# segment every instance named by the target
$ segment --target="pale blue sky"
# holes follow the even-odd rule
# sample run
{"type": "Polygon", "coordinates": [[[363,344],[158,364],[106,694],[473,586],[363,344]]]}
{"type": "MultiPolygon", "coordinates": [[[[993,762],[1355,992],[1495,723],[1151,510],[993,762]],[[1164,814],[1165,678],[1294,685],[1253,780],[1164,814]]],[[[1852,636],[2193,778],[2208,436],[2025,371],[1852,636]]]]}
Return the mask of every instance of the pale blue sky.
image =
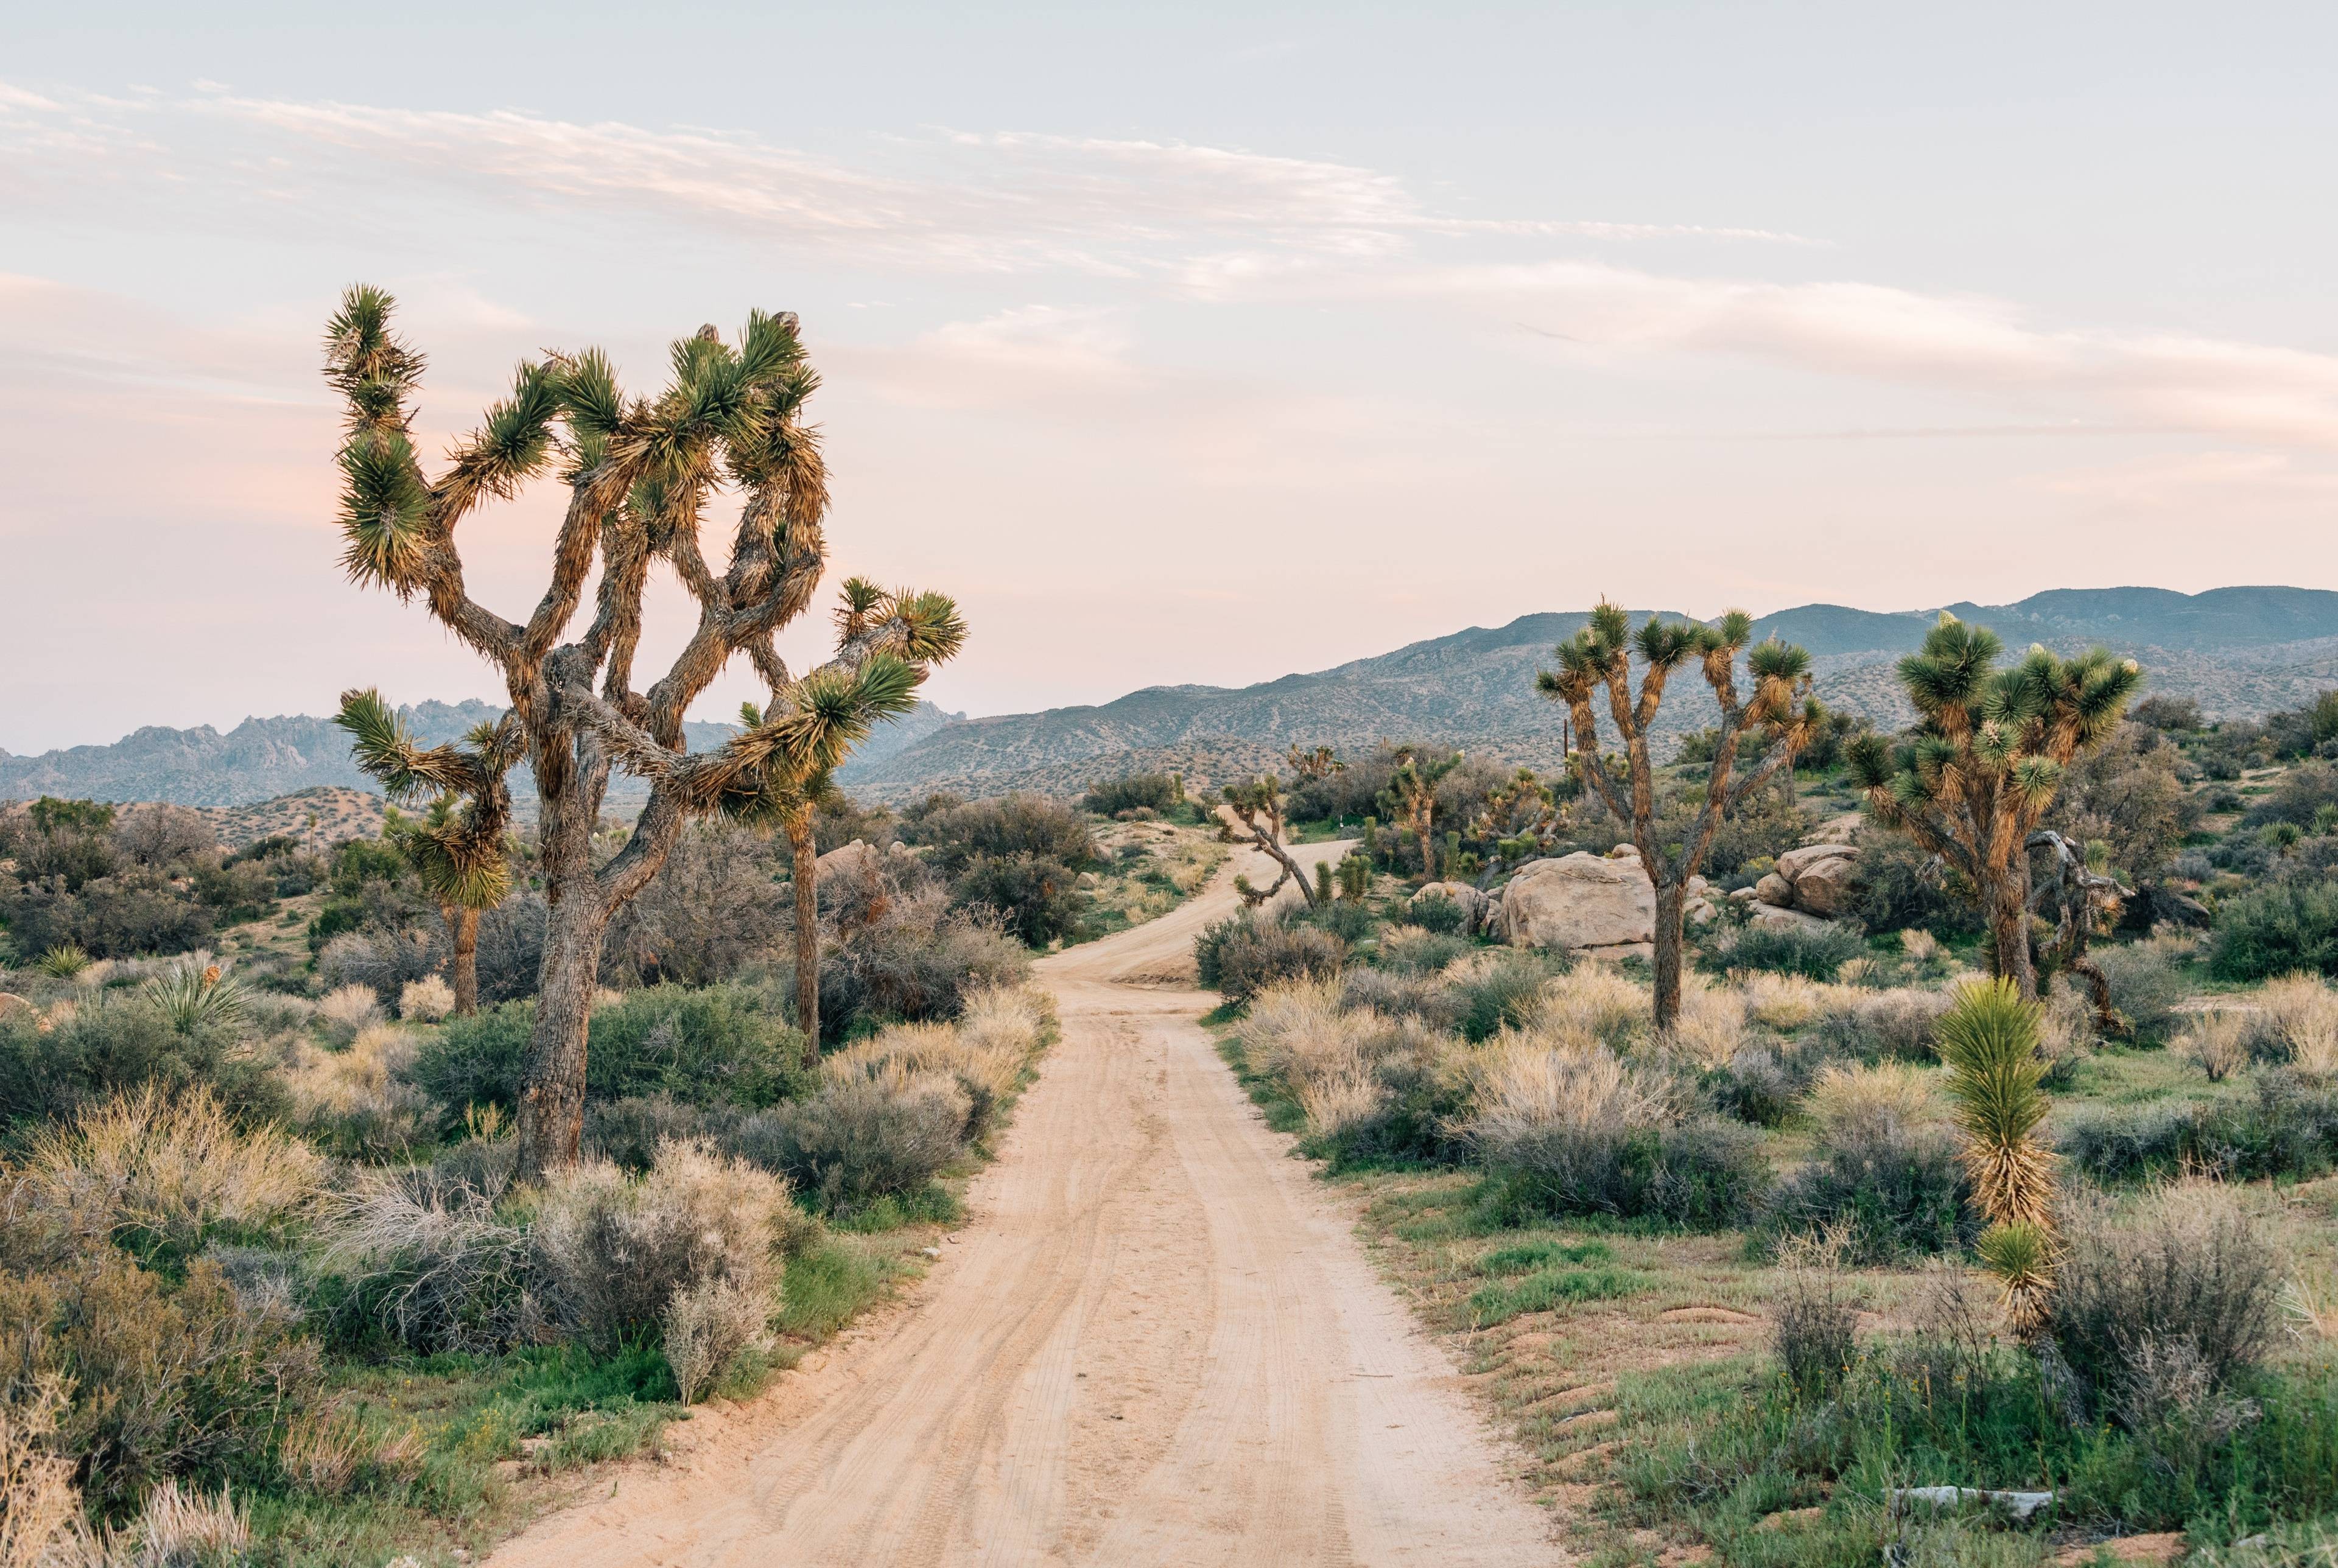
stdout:
{"type": "MultiPolygon", "coordinates": [[[[365,17],[317,6],[74,7],[0,25],[0,748],[109,740],[131,727],[323,708],[353,681],[406,698],[497,695],[492,678],[414,612],[339,582],[331,529],[333,413],[314,377],[316,331],[341,284],[364,277],[400,294],[406,331],[435,358],[423,418],[434,438],[465,426],[522,353],[598,341],[647,381],[668,338],[762,307],[798,309],[825,375],[840,567],[958,592],[976,638],[932,694],[978,712],[1105,699],[1149,681],[1245,682],[1605,594],[1702,613],[1827,599],[1884,609],[2107,583],[2337,584],[2338,209],[2338,13],[2326,6],[1869,5],[1354,7],[406,7],[365,17]]],[[[474,582],[506,607],[537,592],[548,495],[473,524],[474,582]]]]}

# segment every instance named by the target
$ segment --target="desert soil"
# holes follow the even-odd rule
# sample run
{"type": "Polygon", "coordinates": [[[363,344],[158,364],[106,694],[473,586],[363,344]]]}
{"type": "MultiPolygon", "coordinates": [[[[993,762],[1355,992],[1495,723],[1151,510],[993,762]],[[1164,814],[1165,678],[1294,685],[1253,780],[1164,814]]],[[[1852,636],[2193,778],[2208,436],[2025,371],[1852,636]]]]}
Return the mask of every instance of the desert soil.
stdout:
{"type": "MultiPolygon", "coordinates": [[[[673,1432],[668,1463],[624,1466],[608,1494],[542,1522],[494,1554],[496,1568],[697,1568],[749,1564],[1478,1565],[1561,1563],[1550,1517],[1527,1500],[1445,1358],[1369,1266],[1353,1233],[1353,1214],[1257,1117],[1196,1020],[1215,1000],[1193,987],[1192,937],[1233,906],[1233,874],[1269,869],[1246,851],[1204,892],[1164,918],[1043,960],[1038,972],[1059,999],[1063,1035],[1019,1105],[997,1161],[970,1185],[967,1220],[910,1298],[746,1407],[705,1411],[673,1432]]],[[[1308,863],[1345,848],[1318,844],[1299,851],[1308,863]]]]}

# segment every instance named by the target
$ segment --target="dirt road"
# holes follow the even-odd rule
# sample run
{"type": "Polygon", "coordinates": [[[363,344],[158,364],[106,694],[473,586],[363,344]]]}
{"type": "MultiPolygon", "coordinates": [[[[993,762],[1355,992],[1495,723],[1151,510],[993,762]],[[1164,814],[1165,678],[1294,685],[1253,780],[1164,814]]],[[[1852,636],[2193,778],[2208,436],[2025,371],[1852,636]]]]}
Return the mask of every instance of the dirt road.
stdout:
{"type": "Polygon", "coordinates": [[[910,1305],[842,1342],[820,1371],[792,1375],[747,1411],[707,1414],[678,1429],[678,1462],[625,1472],[610,1496],[548,1519],[494,1555],[496,1568],[670,1568],[775,1564],[1385,1565],[1560,1563],[1546,1517],[1504,1482],[1498,1451],[1453,1386],[1453,1371],[1366,1264],[1345,1215],[1260,1122],[1194,1020],[1214,999],[1189,988],[1192,936],[1231,906],[1236,862],[1207,892],[1164,919],[1042,961],[1040,974],[1060,999],[1064,1035],[1017,1109],[1000,1159],[972,1184],[968,1222],[910,1305]],[[1183,987],[1158,984],[1183,966],[1183,987]]]}

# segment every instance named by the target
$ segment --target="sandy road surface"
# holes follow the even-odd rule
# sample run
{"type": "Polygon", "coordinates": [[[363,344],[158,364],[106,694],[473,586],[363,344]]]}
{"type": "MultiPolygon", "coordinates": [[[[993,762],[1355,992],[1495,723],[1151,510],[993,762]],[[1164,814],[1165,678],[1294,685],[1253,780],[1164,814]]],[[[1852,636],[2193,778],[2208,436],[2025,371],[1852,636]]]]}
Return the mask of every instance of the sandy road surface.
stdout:
{"type": "Polygon", "coordinates": [[[973,1183],[968,1222],[909,1307],[840,1342],[820,1371],[791,1376],[746,1411],[707,1414],[677,1430],[677,1463],[625,1471],[610,1495],[544,1521],[493,1556],[497,1568],[698,1568],[754,1564],[1400,1565],[1559,1563],[1546,1517],[1504,1482],[1496,1448],[1452,1385],[1452,1369],[1368,1267],[1343,1213],[1262,1125],[1194,1020],[1213,1000],[1189,988],[1192,936],[1233,904],[1230,867],[1211,890],[1164,918],[1041,962],[1062,1008],[1063,1037],[1018,1106],[1000,1159],[973,1183]],[[1158,984],[1183,965],[1184,986],[1158,984]]]}

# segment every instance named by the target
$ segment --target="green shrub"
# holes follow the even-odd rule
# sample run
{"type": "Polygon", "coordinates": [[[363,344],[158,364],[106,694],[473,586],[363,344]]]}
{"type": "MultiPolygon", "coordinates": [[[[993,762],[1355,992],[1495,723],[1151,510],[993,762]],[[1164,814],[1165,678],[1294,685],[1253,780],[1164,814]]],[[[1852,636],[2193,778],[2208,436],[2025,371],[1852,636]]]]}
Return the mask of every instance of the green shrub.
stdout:
{"type": "Polygon", "coordinates": [[[2188,996],[2188,989],[2168,956],[2155,946],[2138,943],[2097,946],[2090,954],[2109,985],[2113,1005],[2127,1019],[2137,1040],[2163,1041],[2176,1024],[2177,1005],[2188,996]]]}
{"type": "Polygon", "coordinates": [[[1846,1242],[1845,1262],[1884,1265],[1911,1256],[1958,1251],[1970,1243],[1980,1229],[1966,1208],[1970,1187],[1951,1140],[1933,1130],[1872,1126],[1824,1142],[1812,1161],[1777,1187],[1763,1220],[1763,1232],[1772,1242],[1838,1227],[1846,1242]]]}
{"type": "Polygon", "coordinates": [[[1562,959],[1529,951],[1505,951],[1479,970],[1449,986],[1458,1015],[1458,1027],[1464,1037],[1474,1043],[1487,1041],[1505,1027],[1521,1027],[1531,1020],[1539,1004],[1545,982],[1565,966],[1562,959]]]}
{"type": "Polygon", "coordinates": [[[1028,946],[1041,948],[1074,931],[1089,901],[1078,886],[1078,869],[1062,860],[1025,850],[1004,854],[978,854],[966,859],[951,886],[952,901],[962,906],[979,906],[995,911],[1005,928],[1028,946]]]}
{"type": "Polygon", "coordinates": [[[152,1083],[169,1093],[207,1086],[237,1117],[247,1122],[290,1116],[290,1102],[280,1082],[259,1062],[239,1051],[240,1036],[220,1018],[191,1018],[191,1028],[180,1030],[149,999],[109,995],[84,1004],[71,1017],[44,1034],[22,1014],[0,1022],[0,1123],[62,1120],[85,1103],[152,1083]]]}
{"type": "Polygon", "coordinates": [[[1542,1269],[1514,1279],[1481,1287],[1469,1297],[1466,1310],[1473,1328],[1495,1327],[1524,1314],[1596,1300],[1618,1298],[1639,1293],[1649,1287],[1650,1277],[1637,1271],[1613,1268],[1557,1268],[1542,1269]]]}
{"type": "Polygon", "coordinates": [[[1154,773],[1125,775],[1094,783],[1081,803],[1086,810],[1111,818],[1125,811],[1146,810],[1165,815],[1184,799],[1182,780],[1172,775],[1154,773]]]}
{"type": "Polygon", "coordinates": [[[1410,907],[1410,916],[1412,923],[1438,935],[1452,936],[1462,932],[1468,922],[1466,912],[1456,900],[1443,894],[1431,894],[1415,899],[1410,907]]]}
{"type": "Polygon", "coordinates": [[[927,1188],[965,1149],[971,1105],[965,1090],[954,1080],[931,1073],[897,1083],[863,1076],[824,1082],[817,1095],[749,1118],[733,1136],[731,1147],[759,1165],[785,1173],[824,1212],[848,1216],[882,1200],[913,1195],[927,1188]]]}
{"type": "Polygon", "coordinates": [[[2219,909],[2209,970],[2219,980],[2240,982],[2263,980],[2304,970],[2338,977],[2338,881],[2294,879],[2255,887],[2219,909]]]}
{"type": "Polygon", "coordinates": [[[1716,1230],[1742,1223],[1755,1211],[1773,1178],[1760,1133],[1740,1125],[1707,1119],[1626,1131],[1611,1127],[1552,1125],[1536,1139],[1487,1151],[1487,1162],[1498,1185],[1494,1197],[1498,1212],[1512,1217],[1594,1215],[1651,1219],[1688,1230],[1716,1230]]]}
{"type": "Polygon", "coordinates": [[[1747,969],[1797,975],[1816,981],[1832,981],[1844,963],[1865,953],[1865,941],[1857,931],[1842,924],[1813,927],[1754,924],[1744,927],[1713,948],[1706,965],[1717,970],[1747,969]]]}
{"type": "Polygon", "coordinates": [[[2127,1181],[2171,1177],[2196,1170],[2236,1180],[2311,1180],[2338,1166],[2338,1085],[2274,1067],[2256,1073],[2253,1098],[2193,1102],[2101,1113],[2075,1120],[2062,1133],[2058,1146],[2070,1163],[2100,1181],[2127,1181]]]}
{"type": "Polygon", "coordinates": [[[1435,975],[1453,961],[1470,950],[1470,944],[1457,936],[1400,927],[1385,934],[1372,957],[1377,968],[1408,975],[1435,975]]]}
{"type": "Polygon", "coordinates": [[[1229,1003],[1243,1004],[1267,986],[1284,980],[1329,977],[1338,974],[1345,958],[1345,946],[1335,936],[1316,927],[1264,919],[1247,910],[1205,928],[1195,940],[1196,964],[1203,985],[1217,990],[1229,1003]]]}
{"type": "Polygon", "coordinates": [[[516,1111],[535,1009],[534,1000],[520,1000],[484,1009],[468,1016],[453,1018],[422,1040],[408,1072],[410,1079],[446,1109],[449,1132],[460,1125],[463,1112],[469,1107],[493,1105],[508,1112],[516,1111]]]}

